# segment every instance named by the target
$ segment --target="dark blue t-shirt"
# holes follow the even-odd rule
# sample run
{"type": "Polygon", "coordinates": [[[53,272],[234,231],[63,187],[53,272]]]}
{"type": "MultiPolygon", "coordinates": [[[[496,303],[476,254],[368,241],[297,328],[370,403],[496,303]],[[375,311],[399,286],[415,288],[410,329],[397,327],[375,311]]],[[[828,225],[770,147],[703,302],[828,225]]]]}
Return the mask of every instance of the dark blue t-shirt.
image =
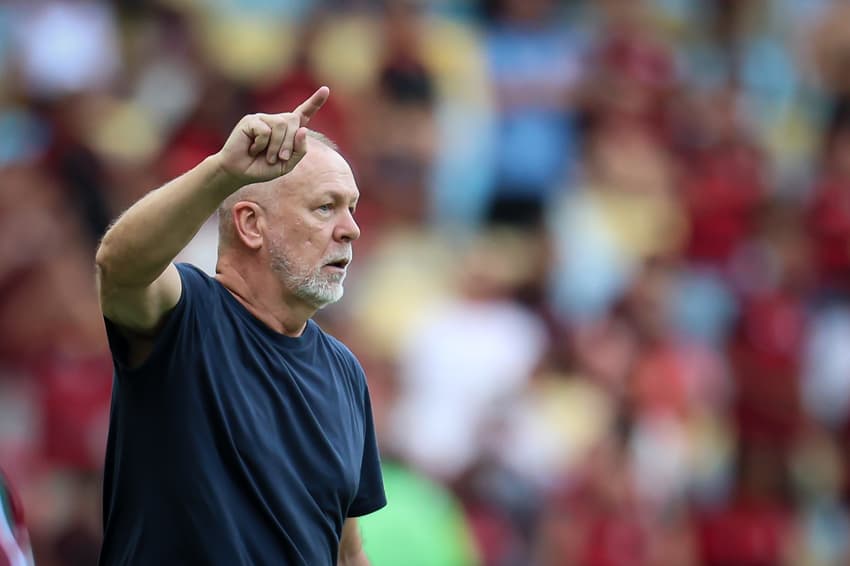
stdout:
{"type": "Polygon", "coordinates": [[[295,339],[276,333],[256,318],[217,281],[190,265],[179,264],[183,293],[158,335],[152,353],[139,368],[127,366],[127,344],[120,331],[107,320],[106,325],[115,365],[115,373],[104,481],[104,537],[100,565],[303,565],[308,566],[335,565],[344,518],[370,513],[386,505],[366,379],[357,359],[345,346],[309,321],[303,334],[295,339]]]}

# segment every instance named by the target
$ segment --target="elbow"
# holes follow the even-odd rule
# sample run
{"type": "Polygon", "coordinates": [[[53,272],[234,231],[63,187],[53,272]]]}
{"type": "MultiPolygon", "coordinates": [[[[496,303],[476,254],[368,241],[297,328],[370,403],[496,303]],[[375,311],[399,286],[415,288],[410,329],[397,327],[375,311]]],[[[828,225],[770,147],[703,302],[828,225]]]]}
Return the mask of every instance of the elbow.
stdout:
{"type": "Polygon", "coordinates": [[[95,276],[98,287],[102,297],[105,289],[121,285],[126,263],[107,234],[100,243],[95,254],[95,276]]]}
{"type": "Polygon", "coordinates": [[[99,286],[102,286],[104,274],[110,272],[109,268],[111,261],[111,252],[109,244],[104,239],[98,247],[95,256],[95,268],[96,278],[99,286]]]}
{"type": "Polygon", "coordinates": [[[95,281],[102,308],[103,308],[104,298],[108,293],[109,285],[108,279],[106,275],[109,271],[109,264],[110,262],[109,253],[102,243],[97,250],[95,257],[95,281]]]}
{"type": "Polygon", "coordinates": [[[99,273],[108,262],[109,251],[107,245],[103,242],[101,242],[96,251],[95,258],[95,266],[99,273]]]}

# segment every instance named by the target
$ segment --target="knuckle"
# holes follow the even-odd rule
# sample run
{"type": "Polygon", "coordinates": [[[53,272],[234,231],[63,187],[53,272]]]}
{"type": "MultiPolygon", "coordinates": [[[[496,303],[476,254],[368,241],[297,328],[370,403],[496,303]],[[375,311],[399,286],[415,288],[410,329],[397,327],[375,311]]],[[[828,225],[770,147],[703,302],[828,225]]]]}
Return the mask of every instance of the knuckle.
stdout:
{"type": "Polygon", "coordinates": [[[274,130],[281,133],[285,132],[288,126],[288,123],[284,120],[277,120],[274,125],[274,130]]]}

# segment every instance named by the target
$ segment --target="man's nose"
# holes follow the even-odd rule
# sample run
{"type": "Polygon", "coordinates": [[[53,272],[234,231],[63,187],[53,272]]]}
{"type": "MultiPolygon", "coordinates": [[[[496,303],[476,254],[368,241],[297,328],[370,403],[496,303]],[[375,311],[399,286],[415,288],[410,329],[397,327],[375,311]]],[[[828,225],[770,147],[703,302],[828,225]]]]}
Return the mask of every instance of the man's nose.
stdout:
{"type": "Polygon", "coordinates": [[[360,229],[351,212],[347,210],[346,211],[343,218],[337,228],[338,239],[345,241],[353,241],[359,238],[360,234],[360,229]]]}

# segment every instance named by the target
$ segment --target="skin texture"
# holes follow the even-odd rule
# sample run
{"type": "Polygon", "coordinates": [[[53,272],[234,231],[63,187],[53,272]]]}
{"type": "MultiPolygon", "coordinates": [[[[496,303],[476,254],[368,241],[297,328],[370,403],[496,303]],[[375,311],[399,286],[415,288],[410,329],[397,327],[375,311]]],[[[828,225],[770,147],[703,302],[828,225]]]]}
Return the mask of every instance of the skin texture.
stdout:
{"type": "MultiPolygon", "coordinates": [[[[122,215],[106,233],[96,253],[97,282],[103,314],[124,331],[129,342],[131,366],[140,364],[149,353],[163,317],[178,303],[183,287],[173,259],[191,240],[208,217],[218,209],[223,217],[216,278],[250,311],[273,330],[289,336],[299,336],[316,310],[341,297],[345,266],[328,266],[329,262],[350,260],[352,243],[361,234],[353,216],[359,194],[350,167],[338,153],[317,139],[308,139],[307,123],[329,97],[328,87],[321,87],[294,111],[280,114],[253,114],[241,118],[220,151],[181,176],[143,197],[122,215]]],[[[345,520],[339,550],[339,565],[368,566],[355,518],[345,520]]]]}

